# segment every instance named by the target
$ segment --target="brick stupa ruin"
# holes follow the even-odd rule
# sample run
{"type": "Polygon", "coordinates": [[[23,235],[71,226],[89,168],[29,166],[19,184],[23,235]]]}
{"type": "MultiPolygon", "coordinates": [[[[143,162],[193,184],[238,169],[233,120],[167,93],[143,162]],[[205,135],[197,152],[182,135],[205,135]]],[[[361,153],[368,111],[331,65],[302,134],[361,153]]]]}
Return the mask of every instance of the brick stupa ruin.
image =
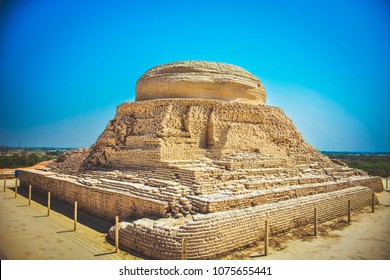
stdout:
{"type": "MultiPolygon", "coordinates": [[[[381,178],[368,176],[364,171],[349,168],[340,162],[331,160],[306,143],[289,118],[278,108],[265,105],[266,92],[258,78],[238,66],[220,63],[196,61],[185,61],[160,65],[149,70],[137,81],[135,102],[126,102],[118,106],[116,115],[91,148],[66,153],[48,168],[41,170],[21,171],[20,180],[23,185],[31,184],[43,192],[51,191],[52,195],[71,204],[77,199],[79,207],[98,216],[112,221],[116,215],[120,216],[119,240],[121,246],[149,258],[162,259],[181,259],[182,238],[188,239],[187,255],[189,259],[213,259],[242,248],[256,244],[264,232],[264,220],[269,219],[271,236],[313,222],[313,207],[319,208],[319,223],[346,214],[349,199],[354,211],[371,204],[372,192],[379,192],[383,190],[381,178]]],[[[114,226],[107,235],[113,239],[115,233],[114,226]]]]}

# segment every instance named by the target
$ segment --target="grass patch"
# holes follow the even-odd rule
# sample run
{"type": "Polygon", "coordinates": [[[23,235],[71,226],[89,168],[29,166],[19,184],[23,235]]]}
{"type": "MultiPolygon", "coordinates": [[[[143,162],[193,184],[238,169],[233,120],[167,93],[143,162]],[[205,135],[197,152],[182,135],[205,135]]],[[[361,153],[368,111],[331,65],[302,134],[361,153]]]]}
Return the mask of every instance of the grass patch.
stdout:
{"type": "Polygon", "coordinates": [[[354,154],[328,153],[324,153],[332,159],[337,159],[343,162],[349,166],[349,167],[354,168],[360,169],[367,172],[369,175],[385,177],[390,176],[390,154],[354,154]]]}

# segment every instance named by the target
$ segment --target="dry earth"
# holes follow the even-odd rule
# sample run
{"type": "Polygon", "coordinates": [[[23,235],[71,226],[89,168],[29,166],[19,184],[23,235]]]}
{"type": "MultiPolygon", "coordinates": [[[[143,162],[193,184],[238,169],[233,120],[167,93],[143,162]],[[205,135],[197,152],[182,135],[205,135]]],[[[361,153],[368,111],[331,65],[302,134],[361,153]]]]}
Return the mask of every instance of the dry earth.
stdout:
{"type": "Polygon", "coordinates": [[[51,215],[47,217],[46,198],[39,194],[33,192],[33,200],[31,206],[28,207],[27,190],[23,188],[19,188],[17,198],[15,198],[13,186],[15,180],[7,180],[7,187],[6,192],[3,192],[3,182],[1,179],[0,198],[0,259],[6,259],[19,260],[23,259],[48,260],[54,259],[61,260],[80,260],[87,259],[91,260],[100,259],[140,259],[134,256],[120,250],[118,253],[114,253],[115,247],[108,243],[105,238],[108,229],[111,225],[80,211],[79,214],[79,224],[76,232],[73,231],[73,212],[72,207],[52,200],[51,215]]]}

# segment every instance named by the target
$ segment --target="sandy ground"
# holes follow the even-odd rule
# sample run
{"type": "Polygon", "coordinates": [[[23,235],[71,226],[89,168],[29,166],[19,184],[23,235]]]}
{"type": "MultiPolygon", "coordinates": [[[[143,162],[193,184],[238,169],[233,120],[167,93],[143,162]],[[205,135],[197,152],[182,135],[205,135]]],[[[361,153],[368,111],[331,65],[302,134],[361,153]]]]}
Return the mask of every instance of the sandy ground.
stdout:
{"type": "Polygon", "coordinates": [[[71,207],[52,200],[52,209],[49,217],[47,215],[46,198],[39,194],[33,192],[33,200],[31,206],[28,206],[27,191],[23,188],[18,188],[20,193],[16,199],[13,188],[15,180],[7,180],[7,187],[6,192],[3,192],[3,180],[0,181],[0,255],[1,259],[8,259],[19,260],[24,259],[47,260],[55,259],[59,260],[64,259],[68,260],[123,259],[139,259],[121,250],[116,254],[114,246],[106,241],[105,237],[110,224],[101,221],[85,213],[79,212],[79,218],[80,222],[76,232],[73,231],[73,211],[71,207]]]}
{"type": "MultiPolygon", "coordinates": [[[[8,180],[6,192],[3,192],[3,181],[0,182],[0,259],[35,259],[39,260],[60,259],[91,259],[140,259],[128,252],[120,251],[114,254],[114,247],[106,241],[105,237],[111,224],[103,221],[80,211],[78,228],[76,232],[73,231],[73,211],[72,207],[54,200],[51,201],[52,206],[51,215],[47,217],[46,199],[43,195],[33,192],[33,200],[32,205],[28,207],[27,190],[19,187],[19,196],[15,198],[13,187],[15,180],[8,180]]],[[[263,244],[231,254],[223,259],[302,259],[306,260],[357,259],[381,259],[390,260],[390,191],[377,194],[381,205],[376,206],[374,215],[369,207],[352,214],[352,224],[347,224],[345,216],[319,225],[319,236],[315,237],[312,235],[313,229],[311,225],[270,239],[270,252],[269,256],[262,256],[263,244]]]]}
{"type": "Polygon", "coordinates": [[[290,241],[285,244],[283,249],[279,250],[271,249],[270,255],[260,259],[297,259],[308,260],[312,259],[319,260],[352,260],[356,259],[365,260],[390,260],[390,192],[384,192],[378,195],[379,200],[382,205],[377,206],[374,214],[369,212],[372,210],[367,208],[365,212],[356,213],[352,215],[352,222],[349,226],[346,222],[341,223],[341,229],[328,231],[321,236],[308,238],[304,241],[290,241]]]}

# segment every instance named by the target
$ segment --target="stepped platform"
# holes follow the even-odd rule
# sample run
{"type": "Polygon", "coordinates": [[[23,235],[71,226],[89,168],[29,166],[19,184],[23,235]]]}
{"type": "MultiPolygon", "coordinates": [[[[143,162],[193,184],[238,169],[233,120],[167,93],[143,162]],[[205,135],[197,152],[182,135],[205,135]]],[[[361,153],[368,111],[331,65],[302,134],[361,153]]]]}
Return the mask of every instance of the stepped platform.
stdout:
{"type": "MultiPolygon", "coordinates": [[[[124,103],[118,106],[116,115],[91,148],[67,152],[46,168],[41,170],[24,170],[20,172],[20,182],[42,192],[50,191],[52,196],[72,204],[77,200],[79,208],[111,221],[120,216],[119,241],[121,246],[150,258],[161,259],[181,259],[181,246],[183,237],[187,239],[188,259],[213,259],[256,243],[264,233],[264,219],[270,220],[271,236],[312,222],[314,206],[318,209],[320,222],[346,214],[348,199],[352,204],[352,209],[357,210],[371,204],[372,194],[384,190],[381,179],[331,160],[306,143],[289,118],[278,108],[265,105],[265,89],[257,78],[241,68],[227,64],[193,61],[161,65],[148,71],[137,81],[137,101],[124,103]]],[[[108,233],[109,238],[114,238],[115,226],[108,233]]]]}

